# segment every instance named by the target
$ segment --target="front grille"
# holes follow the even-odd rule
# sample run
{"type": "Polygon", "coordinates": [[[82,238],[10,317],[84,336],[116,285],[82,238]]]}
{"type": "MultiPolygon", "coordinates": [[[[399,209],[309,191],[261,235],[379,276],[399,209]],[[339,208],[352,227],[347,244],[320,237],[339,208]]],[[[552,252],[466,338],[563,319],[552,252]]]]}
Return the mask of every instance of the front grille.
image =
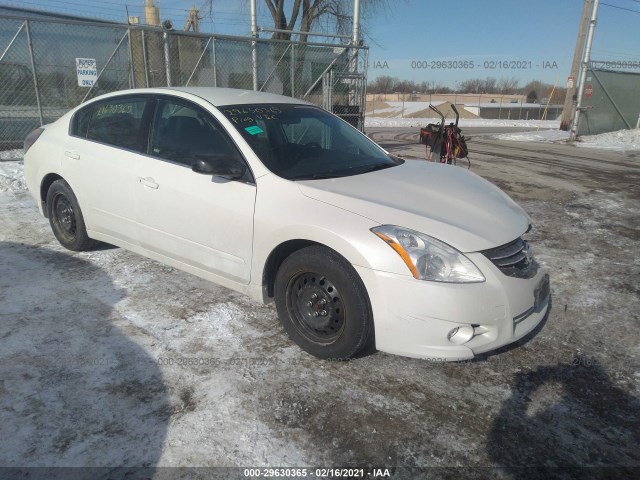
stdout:
{"type": "Polygon", "coordinates": [[[512,242],[502,246],[480,252],[484,255],[506,275],[519,278],[532,278],[536,273],[538,269],[538,265],[530,251],[528,243],[520,237],[512,242]]]}

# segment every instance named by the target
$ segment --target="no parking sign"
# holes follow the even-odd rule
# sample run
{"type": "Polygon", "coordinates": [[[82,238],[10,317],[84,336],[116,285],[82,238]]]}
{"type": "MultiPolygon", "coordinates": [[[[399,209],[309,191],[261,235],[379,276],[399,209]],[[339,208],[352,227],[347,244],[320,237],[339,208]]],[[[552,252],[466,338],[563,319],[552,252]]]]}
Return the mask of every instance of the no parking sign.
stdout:
{"type": "Polygon", "coordinates": [[[97,64],[95,59],[85,58],[76,58],[76,69],[78,81],[78,85],[82,87],[92,87],[97,79],[97,64]]]}

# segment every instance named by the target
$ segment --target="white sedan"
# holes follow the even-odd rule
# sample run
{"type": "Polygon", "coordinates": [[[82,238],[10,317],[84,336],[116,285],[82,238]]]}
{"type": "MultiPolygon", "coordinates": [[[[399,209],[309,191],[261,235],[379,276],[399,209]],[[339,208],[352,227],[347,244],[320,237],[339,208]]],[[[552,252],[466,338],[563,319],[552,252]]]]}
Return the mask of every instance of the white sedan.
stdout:
{"type": "Polygon", "coordinates": [[[473,173],[455,166],[396,158],[338,117],[303,101],[272,94],[221,88],[134,89],[108,94],[76,107],[58,120],[31,133],[25,141],[25,176],[29,189],[60,243],[69,250],[86,250],[99,241],[114,244],[246,294],[261,302],[275,301],[280,320],[291,338],[304,350],[320,358],[346,359],[373,349],[406,356],[450,360],[469,359],[522,338],[542,321],[550,305],[549,277],[534,259],[523,236],[530,228],[529,216],[501,190],[473,173]]]}

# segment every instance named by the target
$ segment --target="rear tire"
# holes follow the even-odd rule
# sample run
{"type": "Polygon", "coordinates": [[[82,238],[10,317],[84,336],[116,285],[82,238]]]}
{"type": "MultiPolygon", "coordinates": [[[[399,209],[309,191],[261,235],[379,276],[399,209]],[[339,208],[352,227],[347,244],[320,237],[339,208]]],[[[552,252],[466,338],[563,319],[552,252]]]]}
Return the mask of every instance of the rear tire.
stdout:
{"type": "Polygon", "coordinates": [[[342,360],[348,359],[373,346],[373,316],[367,292],[358,274],[346,260],[334,251],[322,246],[310,246],[297,251],[285,259],[277,272],[275,280],[275,299],[279,317],[290,338],[305,351],[319,358],[342,360]]]}
{"type": "Polygon", "coordinates": [[[47,192],[46,203],[47,213],[53,233],[61,245],[66,248],[73,251],[80,251],[87,250],[95,246],[97,242],[88,237],[84,220],[79,204],[72,190],[66,181],[60,179],[52,183],[47,192]]]}

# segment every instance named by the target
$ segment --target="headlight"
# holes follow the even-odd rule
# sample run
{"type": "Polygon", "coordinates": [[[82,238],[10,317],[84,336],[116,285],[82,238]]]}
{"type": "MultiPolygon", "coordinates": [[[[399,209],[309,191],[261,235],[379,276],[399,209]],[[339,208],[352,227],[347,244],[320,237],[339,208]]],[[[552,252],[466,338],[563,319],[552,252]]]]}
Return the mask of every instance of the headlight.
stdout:
{"type": "Polygon", "coordinates": [[[486,279],[473,262],[463,254],[452,247],[436,239],[415,231],[394,226],[384,225],[370,230],[383,240],[398,253],[416,279],[453,283],[463,283],[482,282],[486,279]]]}

